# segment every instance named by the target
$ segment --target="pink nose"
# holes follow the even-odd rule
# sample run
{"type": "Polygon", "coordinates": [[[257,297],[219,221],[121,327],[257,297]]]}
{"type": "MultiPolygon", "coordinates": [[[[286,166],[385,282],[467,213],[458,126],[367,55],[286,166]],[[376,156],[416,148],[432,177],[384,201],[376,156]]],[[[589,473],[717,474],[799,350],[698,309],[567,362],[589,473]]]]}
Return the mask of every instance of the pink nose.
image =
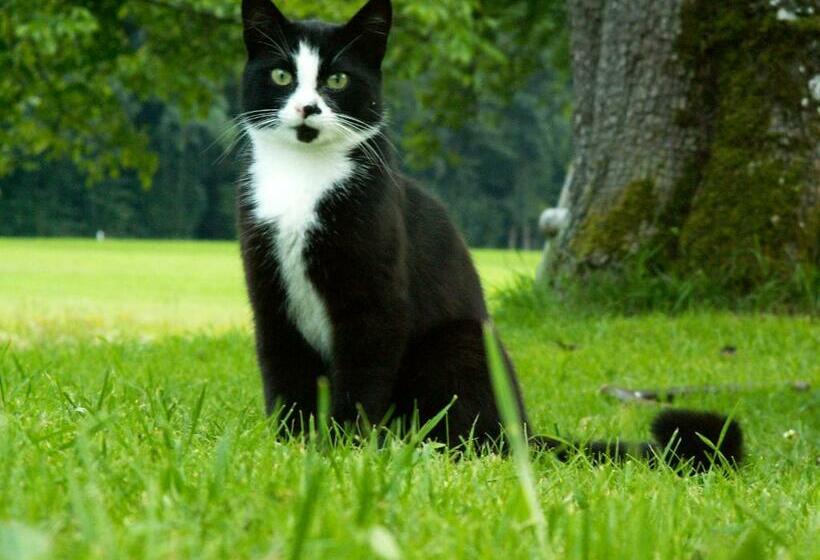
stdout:
{"type": "Polygon", "coordinates": [[[302,118],[306,119],[313,115],[318,115],[322,113],[321,107],[320,109],[317,104],[312,104],[305,106],[296,106],[295,110],[302,118]]]}

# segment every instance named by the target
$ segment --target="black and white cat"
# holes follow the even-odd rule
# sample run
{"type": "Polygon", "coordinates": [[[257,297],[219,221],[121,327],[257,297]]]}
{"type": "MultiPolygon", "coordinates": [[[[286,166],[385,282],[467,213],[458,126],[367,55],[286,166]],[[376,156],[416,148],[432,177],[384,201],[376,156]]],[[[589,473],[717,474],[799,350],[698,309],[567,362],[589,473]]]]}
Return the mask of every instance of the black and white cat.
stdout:
{"type": "MultiPolygon", "coordinates": [[[[481,442],[496,439],[501,432],[485,355],[482,326],[489,318],[480,283],[468,249],[440,203],[398,172],[383,126],[382,65],[392,21],[391,0],[371,0],[346,25],[290,21],[268,0],[243,0],[244,39],[249,55],[243,78],[243,120],[252,144],[253,159],[239,197],[241,245],[249,294],[254,312],[257,350],[269,412],[278,402],[307,416],[316,412],[318,378],[327,376],[331,386],[332,418],[343,424],[356,422],[360,408],[371,421],[380,421],[391,412],[394,418],[409,419],[416,410],[422,422],[445,408],[456,394],[458,398],[432,436],[455,444],[472,434],[481,442]]],[[[588,451],[651,455],[653,445],[663,448],[678,430],[682,455],[706,464],[706,450],[695,431],[716,442],[726,419],[716,415],[668,411],[654,423],[658,444],[618,447],[590,443],[588,451]]],[[[723,440],[723,454],[739,461],[741,454],[741,433],[733,422],[723,440]]],[[[528,421],[511,364],[507,362],[523,420],[528,421]]],[[[547,437],[534,442],[549,449],[558,445],[547,437]]]]}

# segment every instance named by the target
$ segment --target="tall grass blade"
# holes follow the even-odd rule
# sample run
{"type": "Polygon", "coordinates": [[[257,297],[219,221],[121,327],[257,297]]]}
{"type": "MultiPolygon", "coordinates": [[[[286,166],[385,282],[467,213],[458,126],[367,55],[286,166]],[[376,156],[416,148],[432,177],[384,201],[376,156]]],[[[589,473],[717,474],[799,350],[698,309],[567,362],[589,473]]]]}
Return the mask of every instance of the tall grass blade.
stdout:
{"type": "Polygon", "coordinates": [[[318,405],[317,407],[320,433],[321,437],[327,441],[329,437],[330,399],[330,389],[328,379],[323,377],[318,380],[317,394],[318,392],[318,405]]]}
{"type": "Polygon", "coordinates": [[[302,558],[305,544],[316,509],[320,489],[324,471],[318,463],[318,459],[313,453],[309,452],[306,461],[303,498],[299,507],[291,545],[290,560],[298,560],[302,558]]]}
{"type": "Polygon", "coordinates": [[[534,528],[540,554],[544,554],[546,545],[545,528],[545,519],[538,500],[534,476],[529,454],[529,449],[510,378],[501,356],[501,352],[492,326],[488,322],[484,327],[484,338],[490,372],[497,405],[499,410],[518,475],[519,485],[527,504],[530,523],[534,528]]]}
{"type": "Polygon", "coordinates": [[[198,425],[205,398],[207,388],[207,384],[203,386],[194,409],[189,432],[185,446],[186,450],[190,447],[196,430],[198,425]]]}

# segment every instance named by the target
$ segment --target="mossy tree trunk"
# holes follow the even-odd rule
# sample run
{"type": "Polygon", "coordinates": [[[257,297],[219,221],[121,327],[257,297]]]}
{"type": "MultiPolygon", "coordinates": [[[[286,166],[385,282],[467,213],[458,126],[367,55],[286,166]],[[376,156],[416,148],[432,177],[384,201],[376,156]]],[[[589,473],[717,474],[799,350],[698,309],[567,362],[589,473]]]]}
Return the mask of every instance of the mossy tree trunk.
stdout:
{"type": "Polygon", "coordinates": [[[572,29],[572,56],[576,102],[573,171],[562,198],[570,212],[570,223],[560,235],[549,258],[551,269],[582,273],[623,268],[635,255],[655,270],[685,275],[700,273],[735,291],[748,291],[762,283],[792,275],[798,266],[813,268],[818,260],[818,204],[820,189],[820,16],[811,0],[568,0],[572,29]]]}

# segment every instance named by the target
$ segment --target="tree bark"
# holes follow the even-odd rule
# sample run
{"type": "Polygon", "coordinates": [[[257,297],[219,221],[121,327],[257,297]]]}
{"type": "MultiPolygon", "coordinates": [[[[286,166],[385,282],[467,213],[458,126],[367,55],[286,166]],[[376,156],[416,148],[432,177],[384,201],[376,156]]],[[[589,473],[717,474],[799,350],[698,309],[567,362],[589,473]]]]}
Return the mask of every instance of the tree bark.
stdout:
{"type": "Polygon", "coordinates": [[[756,284],[792,274],[796,266],[816,266],[818,257],[818,202],[820,191],[820,93],[812,91],[812,78],[820,79],[820,16],[807,0],[726,0],[568,0],[575,100],[573,171],[561,198],[571,218],[546,257],[552,273],[562,270],[577,274],[597,269],[620,269],[638,254],[655,269],[688,274],[697,271],[733,287],[748,290],[756,284]]]}

